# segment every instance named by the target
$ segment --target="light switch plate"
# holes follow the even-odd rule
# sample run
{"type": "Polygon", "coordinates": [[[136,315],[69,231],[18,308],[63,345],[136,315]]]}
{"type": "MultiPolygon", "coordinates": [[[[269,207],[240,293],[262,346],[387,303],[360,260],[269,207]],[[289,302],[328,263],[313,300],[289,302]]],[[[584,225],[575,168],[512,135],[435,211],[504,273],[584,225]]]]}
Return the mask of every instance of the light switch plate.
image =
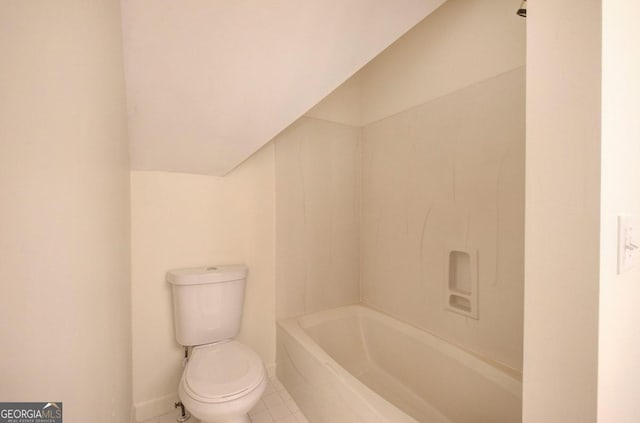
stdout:
{"type": "Polygon", "coordinates": [[[639,264],[640,264],[640,217],[636,216],[618,216],[618,274],[620,274],[639,264]]]}

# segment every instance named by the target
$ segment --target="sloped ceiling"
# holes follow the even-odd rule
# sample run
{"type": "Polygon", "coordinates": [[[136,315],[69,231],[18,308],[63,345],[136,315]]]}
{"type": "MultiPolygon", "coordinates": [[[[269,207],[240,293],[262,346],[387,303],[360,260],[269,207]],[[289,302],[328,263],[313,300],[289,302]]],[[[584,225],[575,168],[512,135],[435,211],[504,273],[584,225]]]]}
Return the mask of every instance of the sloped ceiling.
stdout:
{"type": "Polygon", "coordinates": [[[252,154],[314,105],[404,33],[442,4],[444,0],[122,0],[124,42],[132,168],[139,170],[159,170],[216,175],[224,175],[252,154]]]}

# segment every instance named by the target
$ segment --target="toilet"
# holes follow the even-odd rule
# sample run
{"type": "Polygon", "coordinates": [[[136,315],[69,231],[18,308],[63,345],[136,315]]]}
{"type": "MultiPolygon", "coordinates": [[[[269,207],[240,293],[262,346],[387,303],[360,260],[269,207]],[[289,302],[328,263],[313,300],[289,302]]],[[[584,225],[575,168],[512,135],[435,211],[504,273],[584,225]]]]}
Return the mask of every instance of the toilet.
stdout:
{"type": "Polygon", "coordinates": [[[250,423],[247,413],[257,404],[267,385],[267,378],[264,364],[256,352],[234,339],[240,329],[242,316],[247,269],[245,265],[226,265],[174,270],[167,272],[167,281],[172,285],[176,342],[186,347],[193,347],[184,369],[178,388],[178,395],[185,408],[203,423],[250,423]]]}

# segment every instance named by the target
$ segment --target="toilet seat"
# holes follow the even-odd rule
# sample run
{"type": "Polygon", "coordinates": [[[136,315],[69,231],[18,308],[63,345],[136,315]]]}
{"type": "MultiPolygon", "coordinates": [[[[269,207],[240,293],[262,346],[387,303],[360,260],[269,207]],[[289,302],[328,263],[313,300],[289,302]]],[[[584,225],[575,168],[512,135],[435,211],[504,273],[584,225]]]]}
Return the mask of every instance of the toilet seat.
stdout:
{"type": "Polygon", "coordinates": [[[265,370],[261,359],[254,351],[237,341],[231,340],[218,343],[195,347],[184,371],[183,377],[184,381],[183,385],[186,393],[192,398],[202,402],[215,403],[230,401],[245,395],[257,387],[265,377],[265,370]]]}

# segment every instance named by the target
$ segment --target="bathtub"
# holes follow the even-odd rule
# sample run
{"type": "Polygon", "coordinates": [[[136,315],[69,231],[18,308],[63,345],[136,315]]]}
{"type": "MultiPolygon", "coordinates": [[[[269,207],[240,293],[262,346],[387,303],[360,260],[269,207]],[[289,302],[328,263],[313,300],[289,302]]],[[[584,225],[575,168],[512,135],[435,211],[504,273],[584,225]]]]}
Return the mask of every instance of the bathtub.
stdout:
{"type": "Polygon", "coordinates": [[[521,375],[517,372],[484,359],[425,332],[372,309],[362,306],[348,306],[279,321],[277,329],[277,375],[311,423],[398,422],[453,423],[521,423],[521,375]]]}

